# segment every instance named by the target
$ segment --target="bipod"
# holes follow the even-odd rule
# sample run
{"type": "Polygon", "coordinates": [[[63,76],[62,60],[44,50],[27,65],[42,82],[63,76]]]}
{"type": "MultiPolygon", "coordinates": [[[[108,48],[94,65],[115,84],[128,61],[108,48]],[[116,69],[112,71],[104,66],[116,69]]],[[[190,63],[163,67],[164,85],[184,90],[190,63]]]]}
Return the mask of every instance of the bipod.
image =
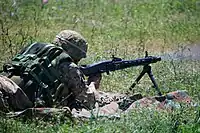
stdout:
{"type": "MultiPolygon", "coordinates": [[[[153,84],[153,88],[155,88],[158,93],[159,96],[162,96],[162,94],[159,89],[154,77],[152,72],[151,67],[148,63],[147,65],[144,65],[142,72],[140,74],[136,79],[129,89],[132,90],[132,88],[134,88],[136,84],[138,84],[140,80],[144,75],[146,73],[147,73],[149,77],[153,84]]],[[[148,56],[147,50],[145,53],[146,53],[145,57],[149,57],[148,56]]]]}

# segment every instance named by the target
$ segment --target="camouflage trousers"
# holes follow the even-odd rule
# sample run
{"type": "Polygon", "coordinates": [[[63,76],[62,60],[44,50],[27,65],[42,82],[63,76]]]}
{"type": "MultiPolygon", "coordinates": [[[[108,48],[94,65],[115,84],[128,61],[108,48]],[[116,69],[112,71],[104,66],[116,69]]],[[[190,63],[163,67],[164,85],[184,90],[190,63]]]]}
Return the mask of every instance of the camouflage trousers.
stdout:
{"type": "Polygon", "coordinates": [[[14,82],[10,79],[5,76],[0,75],[0,111],[6,112],[10,112],[8,111],[12,110],[16,111],[25,109],[29,107],[32,107],[32,103],[28,98],[27,96],[19,86],[14,82]]]}

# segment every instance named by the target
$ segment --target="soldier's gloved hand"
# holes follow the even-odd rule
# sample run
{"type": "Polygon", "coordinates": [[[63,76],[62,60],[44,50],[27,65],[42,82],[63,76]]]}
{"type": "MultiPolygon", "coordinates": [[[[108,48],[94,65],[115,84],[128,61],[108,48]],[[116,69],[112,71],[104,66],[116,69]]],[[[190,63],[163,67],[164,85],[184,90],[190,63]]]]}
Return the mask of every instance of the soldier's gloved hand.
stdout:
{"type": "Polygon", "coordinates": [[[100,85],[100,82],[102,78],[102,76],[99,72],[98,74],[92,75],[91,75],[88,77],[88,81],[87,82],[89,86],[91,82],[94,82],[95,88],[98,89],[100,85]]]}

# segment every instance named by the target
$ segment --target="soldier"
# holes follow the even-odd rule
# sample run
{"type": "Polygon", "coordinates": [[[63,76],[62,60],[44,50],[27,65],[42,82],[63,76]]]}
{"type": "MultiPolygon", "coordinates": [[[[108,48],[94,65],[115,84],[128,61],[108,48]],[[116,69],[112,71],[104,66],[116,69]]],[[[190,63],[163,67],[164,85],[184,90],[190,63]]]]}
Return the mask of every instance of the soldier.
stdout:
{"type": "MultiPolygon", "coordinates": [[[[37,102],[45,101],[44,106],[52,106],[53,102],[51,101],[54,100],[59,105],[63,105],[68,106],[72,108],[77,106],[79,104],[87,108],[93,108],[95,103],[95,95],[99,94],[96,90],[99,84],[101,77],[100,75],[95,75],[88,78],[88,82],[85,82],[84,78],[81,72],[78,68],[77,64],[81,59],[86,57],[87,48],[88,46],[86,40],[78,33],[74,31],[70,30],[64,30],[59,33],[56,37],[54,41],[54,45],[51,44],[37,43],[31,45],[22,50],[19,54],[12,62],[12,67],[21,64],[25,65],[18,70],[18,71],[25,67],[26,68],[23,72],[23,74],[13,71],[11,75],[9,75],[10,66],[4,69],[8,76],[0,76],[0,110],[7,111],[11,109],[15,110],[22,110],[31,107],[37,106],[37,102]],[[45,57],[50,54],[44,50],[47,46],[51,48],[57,46],[62,48],[62,53],[58,55],[49,62],[51,63],[45,66],[49,67],[40,66],[38,67],[32,67],[35,65],[42,65],[41,60],[39,60],[41,53],[45,55],[45,57]],[[57,81],[58,79],[50,79],[53,77],[58,77],[60,81],[61,81],[59,85],[55,85],[53,81],[57,81]],[[36,92],[38,93],[39,89],[37,88],[42,88],[42,96],[41,94],[36,97],[36,92]],[[29,72],[28,76],[24,76],[25,71],[29,72]],[[28,61],[27,59],[35,59],[31,61],[28,61]],[[17,61],[22,61],[20,63],[17,61]],[[33,70],[33,68],[38,68],[33,70]],[[35,54],[37,57],[35,58],[35,54]],[[52,91],[54,89],[56,91],[52,91]],[[50,89],[51,93],[49,93],[50,89]]],[[[52,55],[53,53],[49,53],[52,55]]]]}
{"type": "Polygon", "coordinates": [[[98,93],[96,89],[100,86],[99,85],[101,79],[101,75],[94,75],[89,77],[87,82],[85,81],[84,76],[77,66],[78,63],[81,59],[86,57],[87,50],[88,46],[86,41],[83,36],[76,32],[71,30],[64,30],[59,33],[56,37],[53,43],[63,48],[70,56],[73,60],[73,62],[66,62],[60,65],[60,71],[65,74],[64,79],[63,87],[57,89],[57,91],[55,95],[56,99],[60,99],[62,97],[66,98],[71,93],[74,97],[75,95],[76,103],[77,101],[87,108],[93,108],[96,101],[95,95],[97,96],[98,93]]]}

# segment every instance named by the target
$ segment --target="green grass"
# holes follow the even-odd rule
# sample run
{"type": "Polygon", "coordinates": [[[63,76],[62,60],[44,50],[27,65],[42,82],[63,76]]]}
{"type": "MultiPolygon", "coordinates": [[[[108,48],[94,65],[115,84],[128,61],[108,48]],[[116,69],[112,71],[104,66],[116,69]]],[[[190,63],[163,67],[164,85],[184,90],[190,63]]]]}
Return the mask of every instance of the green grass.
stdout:
{"type": "Polygon", "coordinates": [[[43,132],[47,133],[54,132],[59,132],[66,133],[70,132],[77,133],[94,133],[92,132],[99,133],[108,133],[112,132],[121,133],[121,132],[126,133],[133,133],[131,132],[140,133],[149,133],[153,132],[158,133],[162,132],[171,133],[198,133],[200,129],[198,122],[196,121],[197,115],[197,109],[185,108],[185,110],[181,110],[174,112],[169,113],[165,112],[160,112],[150,109],[144,109],[130,112],[130,114],[122,115],[120,120],[118,119],[109,119],[104,118],[92,119],[84,121],[77,121],[74,123],[69,123],[69,121],[64,123],[60,123],[55,121],[54,122],[50,121],[47,122],[41,121],[23,122],[20,120],[6,120],[1,118],[1,127],[0,132],[13,132],[17,133],[26,132],[32,133],[37,132],[41,133],[43,132]]]}
{"type": "MultiPolygon", "coordinates": [[[[17,5],[12,6],[12,1],[8,0],[2,0],[0,3],[0,44],[1,48],[0,65],[2,66],[4,62],[8,60],[21,48],[26,44],[36,41],[48,42],[52,42],[55,36],[60,30],[67,29],[73,29],[81,33],[88,41],[89,45],[88,58],[81,61],[81,64],[87,64],[102,60],[109,59],[113,55],[127,59],[133,59],[144,56],[144,51],[147,50],[153,55],[160,55],[177,48],[181,49],[181,46],[197,43],[200,41],[200,2],[196,0],[63,0],[51,1],[41,9],[40,0],[17,1],[17,5]]],[[[94,132],[158,132],[156,133],[165,132],[195,133],[200,132],[200,124],[198,120],[199,116],[199,108],[190,108],[183,107],[174,113],[157,112],[152,110],[134,111],[128,115],[123,116],[120,120],[115,119],[113,120],[102,119],[96,120],[90,120],[83,122],[79,121],[74,124],[68,122],[62,123],[56,123],[42,122],[35,120],[32,122],[25,122],[21,120],[9,120],[1,118],[0,127],[0,132],[94,132]]],[[[200,100],[200,88],[199,61],[185,61],[167,60],[152,65],[153,72],[156,79],[162,92],[165,93],[179,89],[186,89],[198,104],[200,100]]],[[[141,70],[141,66],[120,71],[114,72],[109,75],[103,74],[103,78],[100,89],[107,91],[121,92],[122,93],[127,92],[129,87],[141,70]]],[[[151,83],[146,75],[141,83],[135,87],[134,92],[139,92],[145,95],[151,96],[156,94],[155,90],[150,87],[151,83]]]]}

